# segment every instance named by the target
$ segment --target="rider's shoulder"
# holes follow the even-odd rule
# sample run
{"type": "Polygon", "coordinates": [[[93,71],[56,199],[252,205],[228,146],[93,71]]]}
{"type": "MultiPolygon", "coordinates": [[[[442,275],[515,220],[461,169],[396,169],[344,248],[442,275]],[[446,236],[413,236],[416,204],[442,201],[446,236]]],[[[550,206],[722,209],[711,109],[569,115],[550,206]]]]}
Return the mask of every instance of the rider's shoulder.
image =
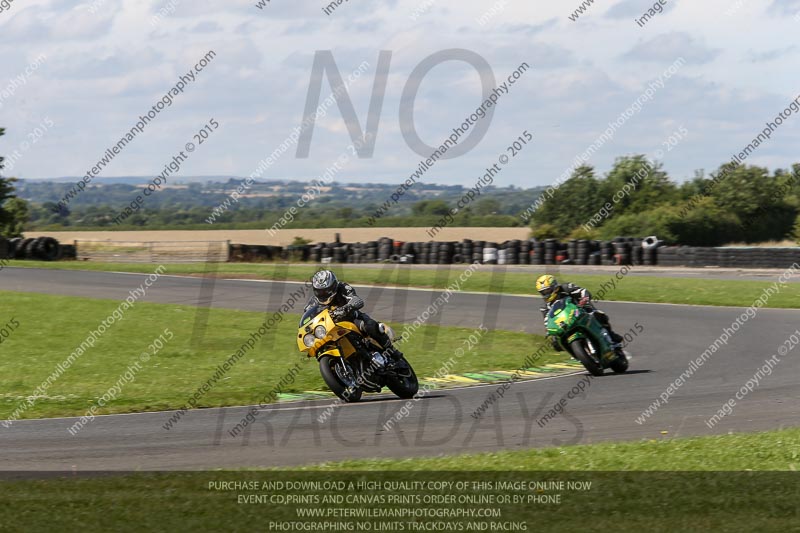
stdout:
{"type": "Polygon", "coordinates": [[[340,282],[339,286],[341,291],[347,293],[355,292],[355,290],[351,284],[344,282],[340,282]]]}

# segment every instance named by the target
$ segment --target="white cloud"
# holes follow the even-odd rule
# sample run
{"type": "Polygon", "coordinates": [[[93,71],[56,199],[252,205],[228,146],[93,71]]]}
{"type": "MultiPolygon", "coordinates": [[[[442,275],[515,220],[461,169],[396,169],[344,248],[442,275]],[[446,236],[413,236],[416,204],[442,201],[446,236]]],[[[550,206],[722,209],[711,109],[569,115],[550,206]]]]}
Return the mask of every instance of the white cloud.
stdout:
{"type": "MultiPolygon", "coordinates": [[[[331,49],[344,76],[366,60],[370,68],[349,90],[362,128],[366,120],[379,50],[392,50],[393,54],[374,158],[350,162],[343,179],[398,181],[414,169],[419,157],[405,145],[398,123],[401,92],[415,66],[428,55],[447,48],[466,48],[481,54],[490,63],[499,82],[523,61],[534,67],[498,104],[489,134],[470,154],[440,164],[429,179],[459,184],[489,164],[525,128],[537,134],[535,145],[501,175],[500,183],[548,184],[677,57],[684,57],[687,65],[590,161],[604,171],[618,154],[649,153],[678,126],[687,125],[690,138],[665,158],[666,168],[678,178],[690,177],[696,168],[715,168],[797,91],[795,72],[786,63],[798,54],[793,41],[798,27],[790,15],[800,11],[800,1],[745,2],[734,16],[725,16],[727,1],[669,2],[669,8],[640,28],[632,19],[648,5],[628,0],[609,6],[596,4],[575,23],[566,18],[578,3],[509,3],[482,26],[475,21],[486,12],[487,4],[437,0],[415,21],[409,16],[420,2],[343,3],[329,16],[322,13],[323,0],[292,2],[274,0],[261,11],[252,0],[224,4],[183,0],[87,0],[83,2],[32,0],[0,14],[1,87],[40,52],[49,57],[21,91],[4,103],[0,126],[7,127],[7,136],[0,139],[0,153],[46,114],[65,127],[54,127],[44,153],[32,151],[14,167],[21,177],[81,176],[91,162],[210,48],[219,56],[158,121],[116,158],[104,175],[151,174],[212,115],[222,126],[205,150],[198,150],[183,173],[246,175],[301,122],[315,51],[331,49]],[[174,9],[153,27],[150,18],[171,3],[174,9]]],[[[455,127],[480,102],[478,75],[464,64],[448,63],[436,67],[423,82],[415,108],[419,135],[431,144],[455,127]]],[[[295,159],[293,150],[270,169],[270,176],[304,179],[320,173],[351,143],[336,105],[318,122],[308,159],[295,159]]],[[[785,167],[794,161],[800,123],[787,123],[759,153],[759,163],[785,167]]],[[[330,93],[325,81],[322,99],[330,93]]]]}
{"type": "Polygon", "coordinates": [[[692,36],[685,32],[671,32],[669,33],[661,34],[646,40],[642,40],[624,55],[625,59],[637,61],[647,61],[660,62],[671,61],[681,56],[691,63],[706,63],[712,60],[718,55],[720,51],[708,47],[699,39],[692,36]]]}

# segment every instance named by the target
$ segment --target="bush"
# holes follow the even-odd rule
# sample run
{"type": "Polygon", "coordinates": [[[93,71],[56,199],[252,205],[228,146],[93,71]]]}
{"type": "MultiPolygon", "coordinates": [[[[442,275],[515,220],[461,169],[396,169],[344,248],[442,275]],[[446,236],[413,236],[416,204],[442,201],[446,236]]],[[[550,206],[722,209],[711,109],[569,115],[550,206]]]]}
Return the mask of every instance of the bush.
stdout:
{"type": "Polygon", "coordinates": [[[577,239],[594,240],[599,239],[599,230],[596,228],[592,228],[588,230],[581,226],[574,229],[568,234],[567,239],[577,239]]]}
{"type": "Polygon", "coordinates": [[[800,245],[800,215],[797,216],[794,226],[793,235],[793,236],[798,245],[800,245]]]}
{"type": "Polygon", "coordinates": [[[717,206],[711,198],[705,198],[697,206],[684,217],[671,221],[669,227],[676,238],[678,243],[691,246],[719,246],[727,242],[735,241],[741,233],[741,225],[737,216],[717,206]]]}
{"type": "Polygon", "coordinates": [[[533,227],[531,231],[531,237],[532,237],[538,240],[542,240],[550,238],[560,238],[564,236],[564,232],[559,230],[557,227],[551,224],[541,224],[533,227]]]}
{"type": "Polygon", "coordinates": [[[679,243],[684,244],[675,233],[672,224],[679,220],[676,210],[670,207],[664,206],[649,211],[634,213],[628,213],[612,217],[599,228],[600,239],[610,240],[620,235],[636,237],[643,237],[655,235],[660,239],[669,243],[679,243]]]}

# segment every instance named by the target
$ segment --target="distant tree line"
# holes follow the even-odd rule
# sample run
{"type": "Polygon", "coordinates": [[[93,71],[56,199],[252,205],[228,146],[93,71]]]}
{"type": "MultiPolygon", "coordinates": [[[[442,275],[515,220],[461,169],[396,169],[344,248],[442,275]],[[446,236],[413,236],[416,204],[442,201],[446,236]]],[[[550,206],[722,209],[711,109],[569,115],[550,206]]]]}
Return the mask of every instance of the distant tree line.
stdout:
{"type": "MultiPolygon", "coordinates": [[[[569,179],[540,199],[545,188],[487,187],[478,200],[456,213],[451,226],[498,227],[524,226],[529,217],[533,237],[608,239],[618,236],[656,236],[668,242],[701,246],[714,246],[731,242],[759,242],[800,237],[800,163],[787,170],[770,171],[763,167],[726,164],[708,176],[699,170],[691,180],[679,184],[671,180],[660,164],[648,161],[643,155],[619,158],[605,176],[598,176],[592,166],[577,167],[569,179]],[[535,205],[529,216],[520,216],[535,205]]],[[[207,223],[214,207],[221,205],[243,180],[232,178],[225,182],[194,182],[160,191],[143,207],[119,225],[113,223],[114,216],[136,196],[142,185],[127,183],[103,183],[90,187],[66,208],[56,204],[72,183],[0,178],[0,235],[19,236],[23,230],[104,229],[264,229],[272,226],[305,190],[306,183],[278,181],[257,183],[234,206],[207,223]]],[[[286,228],[368,227],[367,220],[394,189],[391,184],[332,184],[330,190],[302,209],[286,228]]],[[[461,186],[418,184],[394,209],[393,215],[377,219],[376,227],[431,227],[453,208],[466,189],[461,186]]]]}
{"type": "Polygon", "coordinates": [[[800,164],[795,164],[790,171],[779,169],[772,173],[763,167],[726,164],[708,176],[698,171],[693,179],[680,184],[673,182],[658,163],[651,163],[643,156],[618,158],[606,176],[598,177],[591,166],[581,166],[545,201],[531,215],[532,234],[537,237],[608,239],[618,236],[642,236],[655,235],[669,242],[697,246],[715,246],[732,242],[752,243],[800,237],[800,164]]]}
{"type": "MultiPolygon", "coordinates": [[[[4,236],[9,238],[21,236],[24,225],[27,221],[29,216],[28,203],[15,196],[15,183],[17,180],[13,178],[4,178],[0,177],[0,236],[4,236]]],[[[0,170],[2,170],[4,158],[0,156],[0,170]]],[[[4,128],[0,128],[0,136],[3,136],[5,132],[4,128]]]]}

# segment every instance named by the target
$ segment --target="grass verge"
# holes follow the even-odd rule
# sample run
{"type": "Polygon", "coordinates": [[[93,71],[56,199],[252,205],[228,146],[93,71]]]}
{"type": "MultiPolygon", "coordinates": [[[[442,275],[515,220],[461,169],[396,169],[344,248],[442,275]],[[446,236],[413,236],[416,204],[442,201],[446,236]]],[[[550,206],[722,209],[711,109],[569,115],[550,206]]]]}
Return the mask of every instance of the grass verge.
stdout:
{"type": "MultiPolygon", "coordinates": [[[[777,278],[768,281],[696,279],[686,278],[624,276],[616,280],[613,272],[606,275],[578,275],[562,276],[562,281],[569,281],[585,287],[602,300],[745,307],[749,306],[762,295],[764,290],[777,282],[777,278]]],[[[333,269],[340,278],[355,284],[375,284],[389,286],[405,286],[444,289],[455,282],[467,266],[451,265],[438,270],[408,269],[396,264],[388,264],[382,267],[362,268],[334,265],[333,269]]],[[[478,268],[459,288],[464,291],[491,292],[524,295],[532,295],[535,278],[545,272],[533,268],[527,273],[482,270],[478,268]]],[[[269,263],[220,263],[216,275],[223,277],[243,277],[255,279],[301,281],[308,279],[319,267],[312,265],[292,265],[269,263]]],[[[11,261],[9,266],[73,270],[134,272],[149,273],[153,270],[152,264],[132,263],[114,263],[11,261]]],[[[764,307],[775,308],[800,308],[800,283],[792,283],[781,287],[778,293],[771,296],[764,307]]],[[[202,275],[206,272],[206,264],[169,264],[169,274],[202,275]]]]}
{"type": "Polygon", "coordinates": [[[588,445],[538,450],[397,461],[354,461],[314,467],[306,471],[288,470],[172,473],[1,482],[0,510],[7,528],[20,531],[52,531],[56,523],[61,530],[120,531],[250,531],[255,524],[260,530],[275,531],[664,531],[795,531],[797,523],[797,472],[767,472],[797,468],[799,429],[763,433],[617,444],[588,445]],[[499,516],[481,518],[438,514],[474,509],[496,510],[499,516]],[[406,514],[432,512],[426,517],[386,518],[385,511],[406,514]],[[304,516],[303,511],[317,511],[328,518],[304,516]],[[399,483],[423,483],[417,487],[391,485],[399,483]],[[342,484],[334,487],[323,487],[324,481],[342,484]],[[358,482],[371,482],[377,485],[359,487],[358,482]],[[419,500],[390,500],[390,496],[419,500]],[[761,472],[735,471],[750,468],[761,472]],[[363,518],[372,511],[378,516],[363,518]]]}
{"type": "Polygon", "coordinates": [[[381,459],[348,461],[311,466],[301,470],[309,471],[426,471],[430,470],[447,471],[570,471],[574,472],[597,471],[741,471],[751,470],[764,471],[800,471],[800,428],[768,432],[674,439],[649,440],[637,442],[605,443],[490,453],[423,458],[388,460],[381,459]]]}
{"type": "MultiPolygon", "coordinates": [[[[100,335],[97,341],[68,365],[63,363],[121,303],[116,301],[0,291],[0,325],[14,321],[19,324],[2,341],[0,360],[0,419],[7,419],[60,365],[68,367],[19,418],[81,415],[139,362],[142,369],[135,371],[133,381],[125,380],[117,397],[96,412],[102,414],[178,409],[186,403],[188,398],[217,372],[217,368],[243,345],[270,314],[220,309],[205,309],[189,306],[137,303],[100,335]],[[152,341],[165,333],[166,328],[174,335],[157,353],[152,341]],[[144,352],[151,356],[146,363],[140,359],[144,352]],[[198,321],[207,312],[207,322],[198,321]]],[[[295,336],[299,315],[289,314],[255,344],[198,402],[199,407],[247,405],[260,401],[299,360],[301,371],[283,392],[326,390],[315,361],[308,359],[297,350],[295,336]]],[[[476,348],[455,359],[452,373],[500,369],[515,369],[544,341],[543,337],[520,333],[496,331],[484,336],[476,348]]],[[[420,377],[433,376],[473,331],[465,328],[421,326],[402,347],[420,377]]],[[[565,360],[563,355],[549,352],[536,363],[541,364],[565,360]]]]}

